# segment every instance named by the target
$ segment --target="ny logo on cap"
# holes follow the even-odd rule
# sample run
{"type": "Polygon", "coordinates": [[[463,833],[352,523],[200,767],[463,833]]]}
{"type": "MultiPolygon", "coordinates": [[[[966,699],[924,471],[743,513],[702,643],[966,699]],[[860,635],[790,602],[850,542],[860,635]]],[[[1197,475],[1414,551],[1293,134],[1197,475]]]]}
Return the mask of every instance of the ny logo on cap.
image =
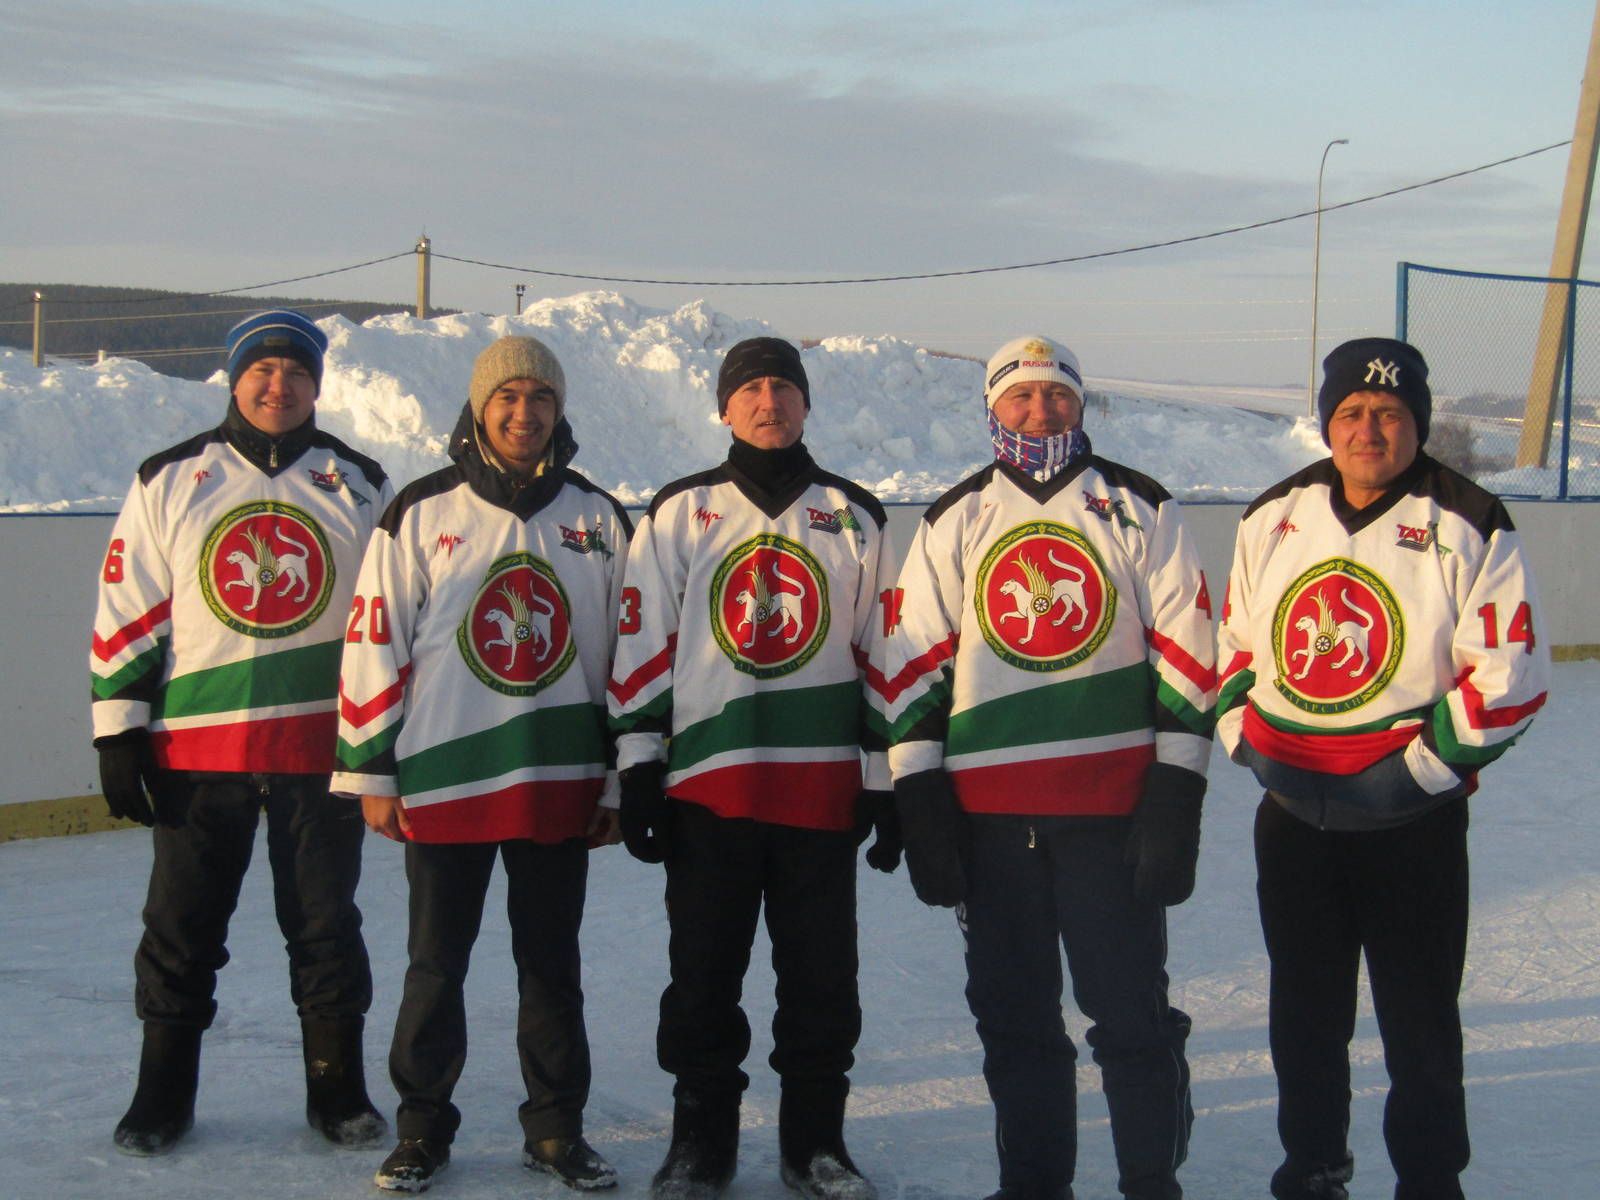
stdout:
{"type": "Polygon", "coordinates": [[[1367,363],[1367,373],[1364,378],[1364,382],[1394,387],[1399,385],[1399,367],[1397,362],[1393,361],[1386,363],[1382,359],[1375,358],[1367,363]]]}

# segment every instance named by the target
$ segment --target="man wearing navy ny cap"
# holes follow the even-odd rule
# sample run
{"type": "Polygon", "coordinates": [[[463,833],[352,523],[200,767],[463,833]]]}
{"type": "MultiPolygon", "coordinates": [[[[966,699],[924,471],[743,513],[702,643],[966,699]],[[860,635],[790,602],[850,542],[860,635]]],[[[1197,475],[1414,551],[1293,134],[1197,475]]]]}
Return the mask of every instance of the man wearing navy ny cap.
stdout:
{"type": "Polygon", "coordinates": [[[336,1146],[376,1145],[386,1127],[365,1093],[361,1032],[371,997],[370,973],[355,898],[364,828],[358,806],[328,795],[334,753],[339,662],[360,556],[393,491],[379,465],[317,428],[313,417],[327,342],[320,328],[298,311],[269,310],[240,321],[227,335],[230,402],[222,424],[144,461],[130,487],[102,563],[91,655],[94,739],[109,813],[152,827],[153,863],[135,966],[135,1010],[144,1027],[137,1093],[113,1135],[118,1149],[138,1156],[167,1152],[193,1124],[201,1035],[214,1019],[216,974],[229,958],[224,941],[264,811],[276,911],[289,956],[290,990],[302,1023],[309,1123],[336,1146]]]}
{"type": "Polygon", "coordinates": [[[1242,516],[1219,638],[1219,735],[1235,761],[1250,767],[1266,791],[1254,818],[1259,912],[1270,961],[1269,1036],[1279,1091],[1278,1128],[1285,1155],[1269,1186],[1276,1200],[1345,1200],[1354,1165],[1348,1146],[1351,1088],[1348,1048],[1354,1030],[1360,960],[1365,957],[1390,1085],[1382,1125],[1400,1200],[1458,1200],[1469,1155],[1458,995],[1463,974],[1468,918],[1467,802],[1480,772],[1516,740],[1545,701],[1550,662],[1537,596],[1517,531],[1500,500],[1424,453],[1433,407],[1426,362],[1414,347],[1387,337],[1348,341],[1327,355],[1318,406],[1322,435],[1332,454],[1263,492],[1242,516]]]}

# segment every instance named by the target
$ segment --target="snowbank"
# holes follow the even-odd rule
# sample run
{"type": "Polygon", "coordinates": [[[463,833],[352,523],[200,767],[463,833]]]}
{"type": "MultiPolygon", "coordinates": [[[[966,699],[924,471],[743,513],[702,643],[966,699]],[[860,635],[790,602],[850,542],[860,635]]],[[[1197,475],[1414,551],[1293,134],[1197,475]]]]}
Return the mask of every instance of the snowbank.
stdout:
{"type": "MultiPolygon", "coordinates": [[[[318,418],[324,427],[381,461],[399,485],[443,465],[446,439],[463,403],[474,356],[498,336],[527,332],[549,344],[563,364],[569,387],[569,415],[581,447],[576,465],[626,503],[644,503],[662,483],[722,459],[729,434],[716,418],[715,379],[725,349],[746,336],[776,332],[762,322],[735,320],[697,301],[671,311],[645,307],[609,291],[542,301],[519,316],[455,315],[422,321],[405,315],[382,316],[357,325],[337,316],[318,322],[331,339],[318,418]]],[[[143,458],[217,422],[227,401],[224,378],[200,383],[163,376],[136,362],[115,359],[88,366],[57,360],[35,369],[25,353],[0,350],[0,511],[115,511],[143,458]]],[[[892,501],[927,501],[991,458],[983,418],[980,365],[942,356],[893,337],[830,338],[803,353],[815,406],[805,437],[818,461],[892,501]]],[[[1127,383],[1100,385],[1089,384],[1107,400],[1091,407],[1086,423],[1098,451],[1152,474],[1181,498],[1244,499],[1324,452],[1313,427],[1286,414],[1286,393],[1257,396],[1259,412],[1226,405],[1253,403],[1252,397],[1213,388],[1127,383]]]]}

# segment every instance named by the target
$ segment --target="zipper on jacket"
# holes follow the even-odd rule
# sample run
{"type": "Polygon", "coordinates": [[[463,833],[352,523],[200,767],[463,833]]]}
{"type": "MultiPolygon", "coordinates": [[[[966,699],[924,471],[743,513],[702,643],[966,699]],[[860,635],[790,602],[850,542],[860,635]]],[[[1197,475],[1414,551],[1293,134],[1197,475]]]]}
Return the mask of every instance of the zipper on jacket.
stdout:
{"type": "Polygon", "coordinates": [[[1028,834],[1027,849],[1033,849],[1037,848],[1036,833],[1034,825],[1030,823],[1028,827],[1028,834]]]}
{"type": "Polygon", "coordinates": [[[270,445],[269,460],[269,468],[276,469],[278,465],[278,449],[276,443],[270,445]]]}

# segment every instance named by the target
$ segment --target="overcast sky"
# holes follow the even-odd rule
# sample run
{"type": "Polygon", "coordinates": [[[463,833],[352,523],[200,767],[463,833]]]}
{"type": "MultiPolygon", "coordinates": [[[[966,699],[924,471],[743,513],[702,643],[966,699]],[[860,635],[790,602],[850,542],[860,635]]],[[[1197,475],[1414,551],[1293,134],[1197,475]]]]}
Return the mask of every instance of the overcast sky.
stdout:
{"type": "MultiPolygon", "coordinates": [[[[1571,137],[1594,6],[1584,0],[1214,0],[1104,0],[1098,3],[678,3],[417,2],[0,0],[0,279],[210,290],[302,275],[407,250],[425,230],[438,253],[551,271],[674,279],[781,280],[941,271],[1059,258],[1199,234],[1313,208],[1319,157],[1331,138],[1323,201],[1329,205],[1489,162],[1571,137]]],[[[1303,382],[1308,364],[1313,225],[1310,221],[1079,265],[915,283],[773,288],[600,285],[435,260],[435,305],[510,312],[519,280],[533,298],[607,286],[662,308],[698,298],[796,337],[888,333],[981,358],[1014,334],[1038,330],[1067,340],[1091,375],[1259,383],[1303,382]]],[[[1566,150],[1323,217],[1320,344],[1394,328],[1395,261],[1538,275],[1548,270],[1567,159],[1566,150]]],[[[410,258],[278,290],[316,296],[406,301],[415,294],[410,258]]]]}

